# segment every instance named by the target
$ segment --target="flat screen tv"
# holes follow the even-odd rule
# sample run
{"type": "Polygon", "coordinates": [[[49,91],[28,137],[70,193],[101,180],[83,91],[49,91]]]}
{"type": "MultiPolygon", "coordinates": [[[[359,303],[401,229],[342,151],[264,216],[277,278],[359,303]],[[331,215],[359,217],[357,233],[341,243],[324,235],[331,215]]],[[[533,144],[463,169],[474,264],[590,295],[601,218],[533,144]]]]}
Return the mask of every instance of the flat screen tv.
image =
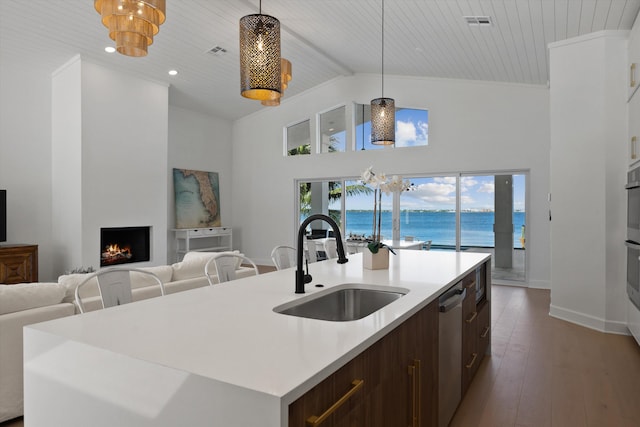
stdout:
{"type": "Polygon", "coordinates": [[[0,190],[0,242],[6,242],[6,223],[7,223],[6,219],[7,215],[6,208],[6,190],[0,190]]]}

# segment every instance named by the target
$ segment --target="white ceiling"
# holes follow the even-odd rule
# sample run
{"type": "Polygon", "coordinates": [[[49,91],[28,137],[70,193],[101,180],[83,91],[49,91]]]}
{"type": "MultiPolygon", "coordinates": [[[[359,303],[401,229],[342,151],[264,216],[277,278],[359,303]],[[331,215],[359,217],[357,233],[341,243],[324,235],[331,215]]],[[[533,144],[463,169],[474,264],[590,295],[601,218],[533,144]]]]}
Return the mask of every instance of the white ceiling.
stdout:
{"type": "MultiPolygon", "coordinates": [[[[263,108],[258,102],[242,98],[239,91],[238,22],[241,16],[258,12],[258,0],[167,0],[167,19],[145,58],[134,58],[104,53],[104,47],[112,44],[91,0],[0,0],[0,65],[18,62],[52,72],[76,54],[92,62],[154,80],[171,83],[169,103],[233,120],[263,108]],[[215,46],[222,46],[228,52],[220,57],[207,52],[215,46]],[[174,68],[179,70],[177,77],[168,77],[167,71],[174,68]]],[[[385,0],[385,74],[453,78],[535,84],[546,84],[548,80],[547,43],[601,30],[626,30],[631,28],[640,8],[640,0],[385,0]],[[494,25],[487,27],[469,26],[462,17],[469,15],[491,16],[494,25]]],[[[381,73],[381,0],[264,0],[261,11],[279,18],[282,28],[282,55],[293,63],[293,78],[285,95],[289,97],[336,77],[356,73],[381,73]]],[[[372,97],[379,96],[377,90],[372,90],[372,97]]]]}

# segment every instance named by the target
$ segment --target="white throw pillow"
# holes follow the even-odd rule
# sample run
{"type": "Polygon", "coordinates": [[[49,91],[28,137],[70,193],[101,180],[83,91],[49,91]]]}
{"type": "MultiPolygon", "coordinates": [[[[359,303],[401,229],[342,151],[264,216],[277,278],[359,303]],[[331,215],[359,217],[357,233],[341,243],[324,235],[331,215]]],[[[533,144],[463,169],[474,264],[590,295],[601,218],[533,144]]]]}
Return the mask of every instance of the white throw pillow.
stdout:
{"type": "MultiPolygon", "coordinates": [[[[163,266],[144,267],[139,269],[155,274],[163,284],[171,281],[173,273],[172,267],[167,265],[161,265],[163,266]]],[[[131,277],[132,289],[136,289],[149,286],[158,286],[154,278],[146,274],[136,272],[132,272],[131,277]]]]}
{"type": "MultiPolygon", "coordinates": [[[[73,303],[75,300],[75,291],[78,286],[90,273],[82,274],[84,273],[76,273],[72,274],[68,274],[59,276],[58,281],[65,291],[63,302],[69,302],[73,303]]],[[[81,291],[81,297],[85,298],[92,297],[96,297],[100,295],[97,282],[94,277],[88,284],[84,285],[81,291]]]]}
{"type": "Polygon", "coordinates": [[[40,282],[38,283],[26,283],[11,285],[0,285],[0,314],[12,313],[29,309],[58,304],[62,301],[65,294],[65,289],[57,283],[48,283],[40,282]]]}
{"type": "Polygon", "coordinates": [[[204,276],[204,268],[209,259],[216,257],[222,254],[226,254],[230,253],[241,254],[237,250],[236,251],[216,252],[200,252],[194,251],[186,253],[182,261],[172,265],[173,271],[172,281],[175,281],[200,277],[204,276]]]}

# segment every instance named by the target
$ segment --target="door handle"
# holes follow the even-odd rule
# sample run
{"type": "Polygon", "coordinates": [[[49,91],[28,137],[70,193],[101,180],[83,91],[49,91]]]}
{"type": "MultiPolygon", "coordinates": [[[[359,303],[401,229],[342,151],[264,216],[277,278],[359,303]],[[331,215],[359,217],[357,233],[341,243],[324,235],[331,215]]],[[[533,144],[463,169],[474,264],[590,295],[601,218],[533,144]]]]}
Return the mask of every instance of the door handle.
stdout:
{"type": "Polygon", "coordinates": [[[411,427],[419,427],[421,424],[421,362],[419,359],[415,359],[413,365],[408,365],[408,372],[412,379],[412,385],[411,383],[412,391],[412,422],[411,427]]]}
{"type": "Polygon", "coordinates": [[[323,422],[334,412],[341,406],[363,386],[364,380],[358,379],[352,380],[352,388],[339,399],[332,405],[323,413],[319,416],[311,415],[306,421],[306,425],[309,427],[317,427],[323,422]]]}
{"type": "Polygon", "coordinates": [[[476,312],[478,311],[474,311],[469,319],[466,320],[467,323],[472,323],[475,319],[476,318],[478,313],[476,312]]]}

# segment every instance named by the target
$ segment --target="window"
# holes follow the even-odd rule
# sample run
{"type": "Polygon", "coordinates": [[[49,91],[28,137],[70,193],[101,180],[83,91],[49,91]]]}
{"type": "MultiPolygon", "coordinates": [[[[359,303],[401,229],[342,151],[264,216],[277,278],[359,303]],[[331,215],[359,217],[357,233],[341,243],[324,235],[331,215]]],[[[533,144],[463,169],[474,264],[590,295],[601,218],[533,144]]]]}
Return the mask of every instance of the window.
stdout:
{"type": "MultiPolygon", "coordinates": [[[[345,203],[345,225],[343,229],[346,238],[351,237],[368,237],[373,235],[374,207],[374,190],[367,186],[362,184],[361,180],[345,181],[346,194],[345,203]]],[[[380,229],[381,239],[392,239],[392,197],[388,196],[383,193],[381,201],[380,229]]]]}
{"type": "MultiPolygon", "coordinates": [[[[402,176],[412,184],[410,190],[394,195],[382,195],[381,233],[386,240],[411,236],[417,241],[431,242],[431,250],[450,250],[492,253],[492,274],[495,279],[507,281],[526,281],[526,188],[527,174],[523,172],[502,172],[487,174],[454,174],[443,176],[402,176]],[[397,206],[394,211],[394,196],[399,198],[397,206]]],[[[373,190],[356,178],[338,178],[315,182],[299,182],[300,194],[300,222],[312,212],[329,214],[339,225],[345,239],[371,236],[373,228],[373,190]]]]}
{"type": "MultiPolygon", "coordinates": [[[[396,108],[396,139],[395,146],[396,148],[428,145],[428,110],[401,108],[396,108]]],[[[370,118],[371,114],[370,105],[359,104],[355,104],[355,149],[360,150],[383,149],[389,147],[378,145],[373,145],[370,141],[371,129],[370,118]]]]}
{"type": "Polygon", "coordinates": [[[289,156],[311,154],[310,129],[310,122],[307,118],[307,120],[291,125],[286,128],[286,137],[285,146],[287,155],[289,156]]]}
{"type": "Polygon", "coordinates": [[[497,279],[519,281],[526,281],[525,233],[526,229],[525,196],[526,174],[501,173],[488,175],[462,175],[460,179],[461,194],[460,223],[460,245],[463,250],[478,252],[492,252],[493,276],[497,279]]]}
{"type": "MultiPolygon", "coordinates": [[[[301,222],[312,214],[319,213],[323,213],[333,218],[340,227],[342,221],[341,213],[342,181],[308,181],[308,182],[298,182],[299,195],[299,221],[301,222]]],[[[319,220],[318,226],[324,229],[328,229],[329,225],[319,220]]],[[[312,230],[315,225],[311,223],[312,230]]]]}
{"type": "Polygon", "coordinates": [[[399,237],[413,236],[415,240],[432,241],[432,247],[455,250],[456,246],[456,210],[457,176],[438,176],[436,177],[403,177],[412,183],[411,191],[401,193],[400,200],[399,223],[399,237]]]}
{"type": "Polygon", "coordinates": [[[335,152],[344,152],[346,149],[346,111],[345,106],[342,106],[319,114],[319,130],[320,152],[322,153],[335,152]]]}

